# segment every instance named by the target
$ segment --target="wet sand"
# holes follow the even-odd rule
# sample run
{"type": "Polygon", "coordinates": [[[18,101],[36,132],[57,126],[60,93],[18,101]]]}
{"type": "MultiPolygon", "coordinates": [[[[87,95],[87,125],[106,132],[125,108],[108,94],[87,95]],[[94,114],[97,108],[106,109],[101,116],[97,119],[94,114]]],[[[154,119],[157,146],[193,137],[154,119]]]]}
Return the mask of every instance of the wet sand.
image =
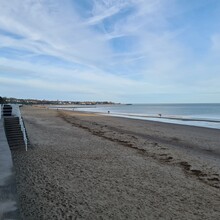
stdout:
{"type": "Polygon", "coordinates": [[[23,219],[134,219],[220,219],[220,130],[178,125],[113,117],[86,113],[50,110],[40,107],[23,107],[22,112],[30,141],[32,147],[27,152],[17,151],[13,153],[14,165],[16,169],[16,177],[18,194],[20,199],[20,209],[23,219]]]}

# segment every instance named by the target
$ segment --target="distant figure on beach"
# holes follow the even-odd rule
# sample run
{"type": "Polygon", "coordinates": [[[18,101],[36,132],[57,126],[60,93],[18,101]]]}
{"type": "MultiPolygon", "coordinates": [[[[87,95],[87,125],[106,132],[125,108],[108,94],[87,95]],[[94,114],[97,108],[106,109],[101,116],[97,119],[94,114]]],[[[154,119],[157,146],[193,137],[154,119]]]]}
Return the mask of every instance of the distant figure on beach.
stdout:
{"type": "Polygon", "coordinates": [[[162,114],[158,114],[161,119],[162,114]]]}
{"type": "Polygon", "coordinates": [[[110,114],[110,111],[108,111],[108,114],[110,114]]]}

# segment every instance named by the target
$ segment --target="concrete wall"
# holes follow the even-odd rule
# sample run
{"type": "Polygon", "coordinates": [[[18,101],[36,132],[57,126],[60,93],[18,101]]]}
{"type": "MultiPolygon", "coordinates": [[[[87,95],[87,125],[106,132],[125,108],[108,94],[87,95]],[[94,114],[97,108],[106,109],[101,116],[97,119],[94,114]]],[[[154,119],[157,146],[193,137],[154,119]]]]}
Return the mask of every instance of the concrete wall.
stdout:
{"type": "Polygon", "coordinates": [[[9,220],[16,219],[20,219],[19,214],[17,202],[16,186],[15,179],[15,174],[13,169],[13,165],[12,161],[11,152],[9,148],[5,134],[3,123],[3,119],[4,118],[0,119],[0,220],[11,219],[9,220]]]}

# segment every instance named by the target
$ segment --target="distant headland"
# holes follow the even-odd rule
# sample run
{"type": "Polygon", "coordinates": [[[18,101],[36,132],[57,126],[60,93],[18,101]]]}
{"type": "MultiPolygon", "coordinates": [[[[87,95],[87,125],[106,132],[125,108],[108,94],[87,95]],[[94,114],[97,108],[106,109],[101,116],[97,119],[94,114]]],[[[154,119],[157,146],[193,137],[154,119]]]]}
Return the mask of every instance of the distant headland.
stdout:
{"type": "Polygon", "coordinates": [[[48,100],[42,99],[44,100],[36,99],[23,99],[3,97],[0,96],[0,101],[3,105],[3,103],[22,104],[26,104],[28,105],[39,104],[56,105],[108,105],[119,104],[121,103],[116,103],[109,101],[69,101],[55,100],[57,101],[52,100],[48,100]]]}

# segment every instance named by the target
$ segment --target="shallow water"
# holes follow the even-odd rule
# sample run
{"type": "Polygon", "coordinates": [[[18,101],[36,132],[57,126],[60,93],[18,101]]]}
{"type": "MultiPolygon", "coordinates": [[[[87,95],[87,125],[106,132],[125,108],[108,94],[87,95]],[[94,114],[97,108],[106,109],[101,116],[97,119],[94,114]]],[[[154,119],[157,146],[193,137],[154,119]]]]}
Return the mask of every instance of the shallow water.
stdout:
{"type": "Polygon", "coordinates": [[[86,106],[69,106],[69,110],[75,110],[91,112],[95,112],[112,115],[114,116],[147,120],[151,120],[165,122],[169,123],[182,124],[196,126],[215,128],[220,129],[220,104],[133,104],[131,105],[108,105],[86,106]]]}

